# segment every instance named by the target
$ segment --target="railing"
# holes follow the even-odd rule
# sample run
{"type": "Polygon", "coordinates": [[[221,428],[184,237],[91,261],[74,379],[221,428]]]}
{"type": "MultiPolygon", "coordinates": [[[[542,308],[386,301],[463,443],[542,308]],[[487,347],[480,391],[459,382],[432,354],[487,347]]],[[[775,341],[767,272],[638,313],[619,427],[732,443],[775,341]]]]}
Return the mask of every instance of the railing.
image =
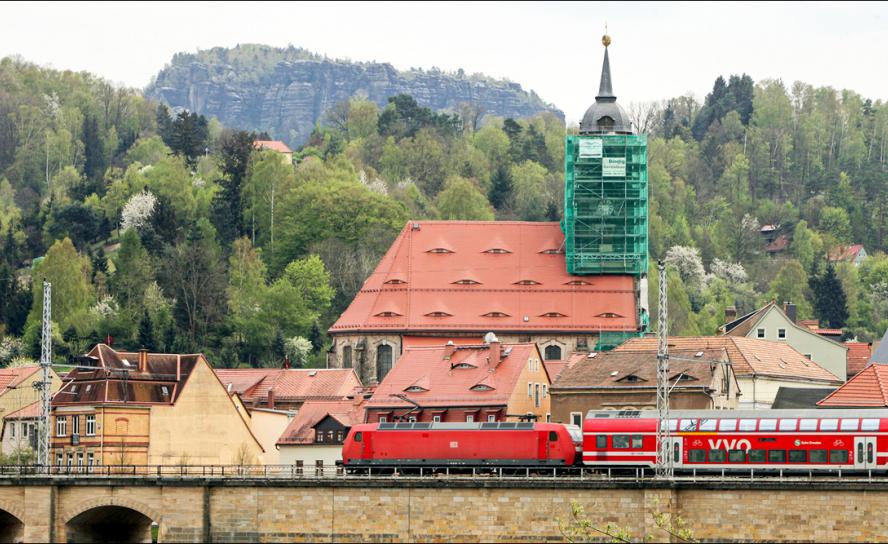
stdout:
{"type": "MultiPolygon", "coordinates": [[[[306,465],[302,462],[290,465],[110,465],[76,466],[0,465],[0,478],[38,478],[79,479],[102,478],[161,479],[281,479],[304,480],[332,479],[347,480],[429,480],[436,479],[469,480],[537,481],[604,482],[638,483],[658,481],[652,468],[620,469],[596,469],[584,467],[439,467],[431,466],[396,469],[377,467],[343,467],[318,461],[312,465],[306,465]]],[[[840,469],[774,470],[751,469],[747,471],[709,470],[705,471],[694,469],[677,472],[671,480],[677,483],[688,482],[722,482],[726,483],[777,482],[880,482],[888,484],[888,471],[840,469]]]]}

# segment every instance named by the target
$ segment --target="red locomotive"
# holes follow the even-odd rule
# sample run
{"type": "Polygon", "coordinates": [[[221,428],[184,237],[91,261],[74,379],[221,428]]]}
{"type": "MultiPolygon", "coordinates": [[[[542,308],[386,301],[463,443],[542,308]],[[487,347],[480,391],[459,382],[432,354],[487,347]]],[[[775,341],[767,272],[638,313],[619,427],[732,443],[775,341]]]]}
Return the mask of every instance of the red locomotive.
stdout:
{"type": "MultiPolygon", "coordinates": [[[[756,411],[670,411],[670,451],[675,470],[694,469],[736,470],[763,469],[801,469],[805,470],[840,469],[862,470],[884,468],[888,461],[888,410],[764,410],[756,411]]],[[[600,467],[654,466],[656,462],[656,434],[658,415],[656,411],[590,411],[583,425],[583,465],[600,467]]]]}
{"type": "Polygon", "coordinates": [[[546,423],[530,423],[488,422],[482,423],[409,422],[405,423],[379,423],[354,425],[343,443],[342,464],[347,467],[460,466],[560,467],[573,465],[578,458],[581,446],[581,433],[578,427],[546,423]]]}

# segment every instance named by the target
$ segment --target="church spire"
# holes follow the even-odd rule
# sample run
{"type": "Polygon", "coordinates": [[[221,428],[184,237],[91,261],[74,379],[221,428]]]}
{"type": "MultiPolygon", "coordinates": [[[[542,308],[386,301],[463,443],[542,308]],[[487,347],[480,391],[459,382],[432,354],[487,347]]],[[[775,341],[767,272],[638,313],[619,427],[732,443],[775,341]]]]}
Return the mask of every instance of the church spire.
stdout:
{"type": "Polygon", "coordinates": [[[605,34],[602,38],[602,42],[605,47],[605,52],[601,75],[599,91],[596,97],[596,101],[615,101],[616,98],[613,92],[612,85],[610,66],[609,62],[608,47],[611,43],[611,39],[609,35],[605,34]]]}
{"type": "Polygon", "coordinates": [[[625,112],[618,103],[613,91],[608,48],[611,43],[611,39],[606,30],[601,40],[605,50],[599,90],[594,102],[587,110],[580,124],[579,131],[580,135],[605,134],[633,134],[631,123],[625,112]]]}

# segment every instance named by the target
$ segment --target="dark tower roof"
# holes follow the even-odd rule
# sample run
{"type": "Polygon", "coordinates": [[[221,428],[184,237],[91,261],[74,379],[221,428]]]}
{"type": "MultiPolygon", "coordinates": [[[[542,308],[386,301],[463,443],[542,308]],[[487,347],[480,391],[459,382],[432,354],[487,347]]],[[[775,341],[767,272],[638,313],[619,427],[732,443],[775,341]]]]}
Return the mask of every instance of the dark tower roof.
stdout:
{"type": "Polygon", "coordinates": [[[587,109],[580,124],[580,135],[611,134],[633,134],[631,123],[625,111],[616,101],[616,97],[613,92],[608,50],[611,41],[609,36],[605,35],[602,39],[605,49],[599,90],[595,103],[587,109]]]}

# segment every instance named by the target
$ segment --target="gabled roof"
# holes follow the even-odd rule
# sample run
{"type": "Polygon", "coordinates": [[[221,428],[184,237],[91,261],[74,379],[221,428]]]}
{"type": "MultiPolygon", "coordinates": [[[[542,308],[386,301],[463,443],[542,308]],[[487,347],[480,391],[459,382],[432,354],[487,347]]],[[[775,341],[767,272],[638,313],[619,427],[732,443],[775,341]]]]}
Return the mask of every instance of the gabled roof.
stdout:
{"type": "Polygon", "coordinates": [[[876,364],[868,366],[817,404],[821,407],[888,407],[888,365],[876,364]]]}
{"type": "Polygon", "coordinates": [[[573,367],[575,364],[584,359],[591,356],[597,356],[594,351],[590,353],[582,352],[573,352],[567,360],[548,360],[542,361],[553,384],[557,381],[558,377],[567,369],[573,367]]]}
{"type": "Polygon", "coordinates": [[[9,420],[34,419],[38,418],[40,415],[40,405],[39,401],[36,401],[18,410],[9,413],[4,416],[4,419],[9,420]]]}
{"type": "Polygon", "coordinates": [[[490,344],[467,346],[456,346],[450,358],[446,358],[447,346],[408,348],[379,385],[367,404],[367,408],[409,408],[413,405],[391,395],[404,395],[424,407],[506,405],[517,385],[517,381],[529,358],[541,359],[534,343],[501,345],[501,360],[498,365],[489,361],[491,354],[490,344]],[[421,381],[428,391],[405,393],[405,389],[421,381]],[[490,390],[473,389],[478,384],[489,386],[490,390]],[[468,368],[455,368],[465,363],[472,366],[468,368]]]}
{"type": "Polygon", "coordinates": [[[302,445],[313,444],[315,440],[315,426],[328,416],[332,417],[346,428],[364,422],[364,404],[359,396],[354,399],[335,401],[308,401],[303,404],[296,415],[284,431],[278,441],[277,445],[302,445]]]}
{"type": "MultiPolygon", "coordinates": [[[[771,311],[777,311],[786,321],[788,325],[800,331],[823,339],[839,346],[845,347],[845,345],[830,338],[828,336],[838,336],[842,334],[841,329],[829,329],[813,328],[795,323],[786,315],[781,307],[773,301],[771,301],[763,307],[722,326],[723,334],[737,337],[744,336],[748,336],[751,331],[756,328],[763,318],[771,311]]],[[[809,320],[803,320],[798,323],[803,323],[809,320]]]]}
{"type": "Polygon", "coordinates": [[[828,252],[828,260],[833,261],[850,261],[855,259],[863,248],[863,244],[855,244],[848,246],[837,246],[828,252]]]}
{"type": "Polygon", "coordinates": [[[276,401],[341,400],[353,392],[356,387],[360,387],[361,383],[353,369],[291,369],[269,368],[253,369],[215,369],[216,374],[222,382],[231,393],[240,395],[245,402],[267,399],[270,391],[276,401]]]}
{"type": "MultiPolygon", "coordinates": [[[[632,388],[645,389],[655,389],[657,382],[657,353],[648,351],[613,351],[598,353],[594,358],[584,357],[569,369],[565,370],[552,386],[552,391],[576,389],[594,389],[599,390],[632,388]]],[[[677,358],[699,360],[699,362],[689,362],[676,359],[670,361],[670,379],[677,389],[698,388],[710,388],[715,374],[714,365],[706,364],[706,361],[729,361],[725,348],[716,348],[699,351],[676,351],[670,354],[677,358]]]]}
{"type": "MultiPolygon", "coordinates": [[[[806,358],[786,343],[738,336],[698,336],[694,337],[669,337],[668,342],[670,350],[704,350],[725,348],[737,376],[768,376],[778,378],[829,384],[840,383],[840,379],[816,363],[806,358]]],[[[652,337],[630,339],[613,351],[657,351],[657,338],[652,337]]]]}
{"type": "Polygon", "coordinates": [[[848,347],[847,362],[847,376],[850,377],[858,373],[867,366],[871,353],[872,347],[872,343],[854,342],[847,342],[844,344],[848,347]]]}
{"type": "Polygon", "coordinates": [[[330,329],[331,333],[354,331],[392,331],[449,334],[453,332],[479,332],[637,331],[637,318],[634,279],[630,276],[573,276],[567,273],[564,255],[558,252],[564,244],[564,236],[558,223],[494,221],[410,221],[404,228],[349,306],[330,329]],[[581,277],[588,285],[570,285],[581,277]],[[478,283],[466,284],[454,283],[468,279],[478,283]],[[398,307],[397,316],[385,312],[398,307]],[[620,317],[600,317],[608,312],[620,317]]]}
{"type": "Polygon", "coordinates": [[[257,149],[263,149],[275,151],[281,153],[292,153],[292,151],[284,142],[276,140],[256,140],[253,145],[257,149]]]}
{"type": "Polygon", "coordinates": [[[39,370],[39,365],[26,365],[18,367],[0,369],[0,395],[14,388],[39,370]]]}

